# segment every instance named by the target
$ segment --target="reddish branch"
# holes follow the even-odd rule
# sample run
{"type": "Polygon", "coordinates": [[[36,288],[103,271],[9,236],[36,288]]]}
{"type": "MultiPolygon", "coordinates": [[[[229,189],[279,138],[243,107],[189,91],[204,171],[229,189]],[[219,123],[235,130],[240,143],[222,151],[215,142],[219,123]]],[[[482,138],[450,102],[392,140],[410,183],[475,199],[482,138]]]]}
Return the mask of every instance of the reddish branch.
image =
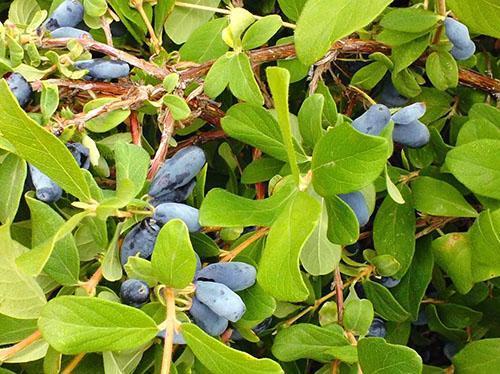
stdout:
{"type": "Polygon", "coordinates": [[[141,127],[139,123],[138,116],[136,111],[131,111],[131,113],[129,117],[130,129],[132,139],[132,143],[136,145],[140,145],[141,141],[141,127]]]}

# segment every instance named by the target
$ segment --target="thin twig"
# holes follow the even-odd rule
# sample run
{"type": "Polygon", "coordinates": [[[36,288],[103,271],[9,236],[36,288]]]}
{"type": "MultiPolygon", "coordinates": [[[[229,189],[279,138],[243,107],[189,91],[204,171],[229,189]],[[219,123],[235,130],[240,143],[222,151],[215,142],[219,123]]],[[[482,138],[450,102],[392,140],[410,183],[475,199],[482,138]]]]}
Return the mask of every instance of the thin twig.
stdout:
{"type": "Polygon", "coordinates": [[[174,290],[168,287],[164,289],[164,295],[166,303],[166,333],[162,361],[161,374],[169,374],[172,362],[173,345],[173,341],[176,321],[175,302],[175,297],[174,290]]]}
{"type": "Polygon", "coordinates": [[[342,325],[343,321],[344,304],[343,289],[343,285],[339,267],[337,266],[334,272],[334,279],[336,294],[337,305],[338,319],[338,323],[342,325]]]}
{"type": "Polygon", "coordinates": [[[229,252],[225,253],[221,259],[220,258],[220,262],[229,262],[231,261],[251,244],[259,239],[265,235],[269,232],[269,228],[265,227],[259,229],[251,236],[240,244],[235,248],[229,252]]]}
{"type": "MultiPolygon", "coordinates": [[[[439,15],[443,16],[443,18],[446,14],[446,0],[437,0],[437,8],[439,15]]],[[[443,24],[440,24],[437,29],[433,39],[433,44],[437,44],[440,42],[442,33],[444,28],[443,24]]]]}
{"type": "Polygon", "coordinates": [[[113,47],[113,39],[110,27],[110,25],[105,16],[101,16],[100,19],[104,34],[105,34],[106,42],[109,46],[113,47]]]}
{"type": "Polygon", "coordinates": [[[141,143],[141,131],[142,133],[141,127],[139,123],[138,116],[136,111],[131,111],[131,113],[129,117],[130,129],[132,139],[132,143],[136,145],[140,145],[141,143]]]}
{"type": "Polygon", "coordinates": [[[152,161],[151,166],[148,173],[148,179],[153,178],[156,173],[165,159],[167,155],[169,142],[173,134],[175,122],[169,109],[165,108],[163,112],[160,115],[159,121],[163,126],[161,139],[160,144],[154,157],[152,161]]]}
{"type": "Polygon", "coordinates": [[[103,277],[103,269],[101,265],[88,281],[82,284],[81,287],[86,291],[89,296],[94,296],[95,294],[97,285],[99,284],[103,277]]]}
{"type": "Polygon", "coordinates": [[[81,353],[77,355],[76,355],[70,362],[61,372],[60,374],[70,374],[73,372],[83,359],[85,357],[86,353],[81,353]]]}
{"type": "Polygon", "coordinates": [[[36,330],[34,333],[17,343],[11,346],[0,351],[0,364],[4,362],[16,354],[40,339],[42,336],[40,330],[36,330]]]}

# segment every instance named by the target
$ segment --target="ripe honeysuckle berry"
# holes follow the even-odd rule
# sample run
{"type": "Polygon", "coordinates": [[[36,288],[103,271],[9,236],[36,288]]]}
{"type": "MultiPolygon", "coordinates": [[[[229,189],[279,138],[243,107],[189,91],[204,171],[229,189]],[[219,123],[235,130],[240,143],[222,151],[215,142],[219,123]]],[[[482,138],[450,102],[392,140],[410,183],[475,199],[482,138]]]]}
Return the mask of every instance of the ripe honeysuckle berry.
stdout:
{"type": "MultiPolygon", "coordinates": [[[[174,332],[173,343],[173,344],[184,345],[186,344],[186,342],[181,332],[174,332]]],[[[165,330],[161,330],[156,336],[162,339],[165,339],[166,335],[166,328],[165,330]]]]}
{"type": "Polygon", "coordinates": [[[51,31],[51,33],[50,34],[52,38],[71,38],[80,39],[84,38],[93,39],[92,35],[89,32],[72,27],[61,27],[51,31]]]}
{"type": "Polygon", "coordinates": [[[186,225],[190,233],[199,231],[201,227],[199,223],[199,213],[198,209],[197,209],[185,204],[175,203],[164,203],[155,207],[153,217],[154,220],[161,226],[174,219],[179,219],[183,221],[186,225]]]}
{"type": "Polygon", "coordinates": [[[151,257],[158,234],[159,234],[160,228],[155,222],[150,219],[146,219],[136,225],[128,232],[123,241],[121,249],[121,261],[122,265],[126,264],[129,257],[138,255],[142,258],[147,259],[151,257]]]}
{"type": "Polygon", "coordinates": [[[180,203],[185,201],[191,194],[196,184],[196,180],[194,179],[185,185],[177,188],[173,190],[169,190],[164,193],[153,198],[150,202],[153,206],[157,206],[163,203],[172,202],[180,203]]]}
{"type": "Polygon", "coordinates": [[[372,337],[379,337],[383,338],[386,336],[387,332],[385,324],[385,321],[377,317],[375,317],[372,322],[369,329],[367,336],[372,337]]]}
{"type": "Polygon", "coordinates": [[[48,203],[52,203],[57,201],[61,198],[63,190],[50,178],[43,173],[37,168],[30,164],[28,164],[33,185],[35,188],[35,193],[38,200],[48,203]]]}
{"type": "Polygon", "coordinates": [[[395,124],[400,125],[404,125],[409,124],[419,119],[425,115],[426,111],[426,107],[425,103],[418,102],[402,108],[399,111],[392,115],[392,119],[395,124]]]}
{"type": "Polygon", "coordinates": [[[396,107],[401,107],[405,105],[408,101],[408,99],[400,94],[394,86],[389,76],[386,76],[382,81],[380,85],[381,86],[381,90],[377,98],[378,102],[387,106],[391,108],[396,107]]]}
{"type": "Polygon", "coordinates": [[[128,76],[130,69],[129,65],[125,61],[112,60],[105,58],[94,58],[96,59],[76,61],[74,64],[74,68],[81,70],[88,70],[87,77],[92,79],[101,80],[109,80],[116,79],[128,76]]]}
{"type": "Polygon", "coordinates": [[[382,131],[389,123],[391,119],[391,115],[389,109],[385,105],[381,104],[375,104],[370,107],[367,111],[353,121],[352,124],[354,128],[363,133],[370,135],[379,135],[382,131]]]}
{"type": "Polygon", "coordinates": [[[392,277],[386,277],[384,276],[380,278],[380,282],[384,287],[388,288],[392,288],[397,286],[401,281],[400,279],[396,279],[392,277]]]}
{"type": "Polygon", "coordinates": [[[236,322],[242,317],[246,310],[245,305],[239,295],[238,295],[225,285],[220,283],[201,281],[195,282],[196,288],[195,294],[199,301],[205,305],[218,315],[227,319],[232,322],[236,322]]]}
{"type": "Polygon", "coordinates": [[[338,197],[344,201],[354,212],[360,226],[365,226],[368,222],[370,217],[367,204],[363,194],[357,190],[356,192],[352,192],[347,194],[339,194],[338,197]]]}
{"type": "Polygon", "coordinates": [[[76,142],[72,143],[67,143],[66,145],[75,159],[77,163],[80,167],[85,169],[89,169],[90,165],[90,153],[89,149],[80,143],[76,142]]]}
{"type": "Polygon", "coordinates": [[[80,1],[76,0],[64,0],[54,11],[49,17],[43,25],[47,30],[52,31],[62,27],[74,27],[80,23],[83,20],[84,10],[83,6],[80,1]]]}
{"type": "Polygon", "coordinates": [[[412,148],[419,148],[424,146],[429,143],[430,139],[430,134],[429,130],[426,125],[417,120],[413,122],[405,125],[395,125],[393,132],[393,138],[394,142],[402,144],[412,148]]]}
{"type": "Polygon", "coordinates": [[[475,46],[474,42],[470,41],[467,45],[463,47],[459,47],[455,46],[452,48],[451,53],[454,58],[459,61],[463,61],[468,59],[473,56],[476,50],[476,46],[475,46]]]}
{"type": "Polygon", "coordinates": [[[456,20],[450,17],[446,17],[444,22],[446,35],[450,41],[453,45],[459,48],[465,48],[471,41],[469,30],[467,26],[456,20]]]}
{"type": "Polygon", "coordinates": [[[241,262],[222,262],[211,264],[200,270],[197,274],[195,280],[206,280],[221,283],[225,285],[234,291],[240,291],[250,287],[256,282],[256,269],[251,265],[241,262]]]}
{"type": "Polygon", "coordinates": [[[154,177],[151,183],[148,194],[153,197],[158,197],[188,184],[193,180],[203,167],[206,162],[204,151],[200,148],[196,146],[190,146],[180,150],[171,158],[166,161],[158,171],[154,177]]]}
{"type": "Polygon", "coordinates": [[[218,315],[205,305],[195,296],[192,300],[192,305],[189,312],[193,318],[195,323],[203,330],[208,334],[212,336],[219,336],[227,329],[228,325],[228,320],[225,318],[218,315]]]}
{"type": "Polygon", "coordinates": [[[5,79],[11,91],[16,98],[18,102],[21,107],[25,107],[31,99],[33,92],[31,86],[21,74],[17,73],[12,73],[5,79]]]}
{"type": "Polygon", "coordinates": [[[140,280],[136,279],[128,279],[121,284],[120,291],[120,296],[123,303],[133,306],[138,307],[148,301],[150,292],[149,287],[146,283],[140,280]]]}

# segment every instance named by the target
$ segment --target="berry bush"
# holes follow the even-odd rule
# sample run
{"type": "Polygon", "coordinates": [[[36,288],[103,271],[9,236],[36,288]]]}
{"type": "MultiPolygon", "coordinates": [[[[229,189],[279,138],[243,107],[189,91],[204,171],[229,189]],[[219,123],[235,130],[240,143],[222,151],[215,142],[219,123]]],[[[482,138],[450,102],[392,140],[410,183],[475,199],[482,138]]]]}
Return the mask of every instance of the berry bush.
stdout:
{"type": "Polygon", "coordinates": [[[280,374],[376,374],[492,374],[500,372],[500,43],[500,3],[495,0],[5,0],[0,7],[0,374],[95,374],[280,374]]]}

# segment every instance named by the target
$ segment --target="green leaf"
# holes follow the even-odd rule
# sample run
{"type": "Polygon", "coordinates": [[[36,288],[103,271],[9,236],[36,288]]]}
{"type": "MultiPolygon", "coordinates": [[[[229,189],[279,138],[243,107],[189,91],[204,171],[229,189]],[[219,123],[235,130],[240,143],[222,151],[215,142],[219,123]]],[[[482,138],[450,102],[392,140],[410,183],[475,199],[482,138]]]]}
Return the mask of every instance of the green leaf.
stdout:
{"type": "Polygon", "coordinates": [[[222,189],[213,189],[208,193],[203,202],[200,209],[200,225],[205,226],[239,227],[248,226],[269,226],[275,221],[289,201],[294,197],[297,192],[296,187],[290,179],[285,179],[280,187],[271,197],[261,200],[252,200],[232,194],[222,189]]]}
{"type": "Polygon", "coordinates": [[[485,339],[472,342],[468,344],[451,359],[457,373],[470,374],[488,374],[496,371],[500,365],[500,338],[494,339],[485,339]]]}
{"type": "Polygon", "coordinates": [[[168,94],[163,97],[163,102],[169,109],[171,113],[174,120],[182,120],[188,118],[191,113],[191,111],[188,105],[184,99],[178,96],[170,94],[168,94]]]}
{"type": "Polygon", "coordinates": [[[290,76],[289,72],[285,69],[277,67],[268,67],[266,71],[268,82],[274,102],[277,113],[278,121],[288,158],[288,163],[291,169],[296,184],[298,185],[300,181],[300,172],[297,165],[297,159],[294,148],[290,119],[288,103],[289,89],[290,76]]]}
{"type": "Polygon", "coordinates": [[[391,58],[394,63],[394,67],[393,74],[396,74],[406,69],[422,55],[428,47],[429,43],[430,36],[427,34],[423,36],[409,42],[393,48],[391,58]]]}
{"type": "Polygon", "coordinates": [[[298,20],[295,34],[297,53],[300,60],[304,63],[310,65],[324,56],[334,42],[364,27],[374,20],[391,2],[391,0],[373,0],[368,3],[363,0],[338,0],[334,2],[330,0],[309,0],[305,5],[298,20]]]}
{"type": "Polygon", "coordinates": [[[307,0],[278,0],[278,3],[280,8],[287,17],[293,21],[296,21],[299,17],[302,10],[307,0]]]}
{"type": "MultiPolygon", "coordinates": [[[[78,284],[79,278],[80,264],[79,255],[73,235],[68,234],[54,245],[53,251],[44,268],[44,272],[60,284],[69,286],[78,284]]],[[[32,244],[33,248],[43,244],[47,240],[57,233],[57,232],[65,222],[63,218],[48,205],[27,195],[26,201],[30,210],[32,235],[32,244]]]]}
{"type": "Polygon", "coordinates": [[[36,0],[14,0],[10,5],[8,15],[8,19],[12,22],[17,25],[23,26],[27,26],[36,13],[40,10],[40,6],[38,4],[36,0]]]}
{"type": "Polygon", "coordinates": [[[181,219],[173,219],[163,226],[157,238],[153,253],[151,262],[153,270],[160,281],[168,287],[182,289],[191,283],[194,277],[196,269],[196,258],[189,237],[189,233],[186,225],[181,219]]]}
{"type": "Polygon", "coordinates": [[[122,185],[126,179],[127,180],[133,183],[134,188],[131,194],[133,196],[137,196],[142,189],[145,182],[150,161],[148,153],[140,146],[118,142],[114,148],[115,155],[117,191],[124,189],[122,185]]]}
{"type": "Polygon", "coordinates": [[[246,307],[246,311],[242,318],[237,322],[237,326],[240,327],[252,328],[267,318],[272,316],[276,308],[276,302],[273,297],[266,293],[259,284],[255,284],[255,285],[242,291],[238,292],[238,294],[242,299],[246,307]]]}
{"type": "MultiPolygon", "coordinates": [[[[288,157],[285,145],[279,125],[272,115],[262,107],[246,103],[241,103],[232,106],[221,121],[222,127],[227,134],[231,137],[258,148],[267,154],[281,161],[287,161],[288,157]]],[[[299,152],[296,146],[297,158],[299,162],[305,162],[305,156],[299,152]]]]}
{"type": "Polygon", "coordinates": [[[426,64],[426,72],[431,82],[438,90],[443,91],[448,89],[457,87],[458,83],[458,66],[456,61],[450,53],[445,51],[437,51],[432,53],[427,57],[426,64]]]}
{"type": "Polygon", "coordinates": [[[21,272],[17,267],[15,261],[18,256],[27,250],[23,246],[11,239],[8,225],[0,226],[0,237],[2,244],[2,261],[0,261],[0,301],[0,314],[19,319],[34,319],[39,317],[40,313],[46,302],[45,295],[35,279],[21,272]]]}
{"type": "Polygon", "coordinates": [[[16,319],[0,313],[0,345],[4,345],[18,342],[22,340],[30,335],[37,330],[37,321],[34,319],[30,320],[24,319],[16,319]]]}
{"type": "Polygon", "coordinates": [[[452,10],[459,20],[471,28],[473,32],[475,32],[491,36],[495,38],[500,38],[500,31],[495,25],[500,16],[500,8],[497,1],[493,0],[478,0],[472,3],[467,0],[448,0],[447,5],[452,10]]]}
{"type": "Polygon", "coordinates": [[[313,184],[316,192],[322,196],[331,196],[336,194],[357,191],[373,182],[380,174],[385,167],[388,142],[383,138],[363,134],[346,124],[342,124],[330,130],[317,144],[314,149],[312,162],[313,184]]]}
{"type": "Polygon", "coordinates": [[[415,240],[416,220],[412,202],[412,196],[407,186],[402,185],[400,190],[406,203],[402,204],[396,203],[389,195],[385,198],[376,215],[373,230],[373,236],[374,246],[378,254],[382,255],[386,254],[391,255],[399,262],[400,268],[396,275],[397,278],[401,278],[405,274],[409,267],[415,251],[415,240]]]}
{"type": "Polygon", "coordinates": [[[234,96],[239,99],[255,105],[264,105],[264,99],[256,80],[251,65],[249,57],[243,53],[239,53],[232,56],[229,67],[229,87],[234,96]]]}
{"type": "Polygon", "coordinates": [[[245,33],[242,40],[242,45],[243,49],[248,50],[253,49],[259,47],[263,45],[276,34],[282,25],[282,21],[280,15],[269,15],[258,20],[249,27],[245,33]]]}
{"type": "Polygon", "coordinates": [[[493,212],[486,210],[481,213],[470,229],[469,233],[474,251],[472,258],[472,275],[475,282],[479,282],[500,276],[500,209],[493,212]]]}
{"type": "MultiPolygon", "coordinates": [[[[85,128],[93,132],[100,133],[109,131],[116,127],[130,116],[130,109],[116,109],[118,110],[108,111],[90,120],[85,122],[85,128]]],[[[83,108],[84,113],[88,113],[118,100],[117,98],[103,97],[88,101],[83,108]]]]}
{"type": "Polygon", "coordinates": [[[500,127],[489,121],[485,119],[481,118],[482,119],[472,119],[466,122],[461,128],[457,138],[456,145],[458,146],[473,142],[477,140],[484,139],[489,139],[500,140],[500,127]]]}
{"type": "Polygon", "coordinates": [[[51,84],[43,83],[42,88],[42,92],[40,100],[40,107],[45,124],[48,122],[57,109],[59,104],[59,91],[57,85],[51,84]]]}
{"type": "Polygon", "coordinates": [[[251,163],[247,165],[243,172],[241,176],[241,183],[246,184],[252,184],[267,181],[279,173],[282,168],[284,164],[280,161],[270,157],[262,157],[252,161],[251,163]]]}
{"type": "Polygon", "coordinates": [[[446,164],[449,169],[458,180],[475,193],[500,200],[500,140],[483,139],[459,146],[447,153],[446,164]]]}
{"type": "Polygon", "coordinates": [[[449,275],[458,291],[462,294],[466,294],[473,287],[473,279],[471,267],[472,255],[472,249],[469,235],[465,233],[452,233],[441,237],[433,241],[432,247],[436,263],[449,275]]]}
{"type": "Polygon", "coordinates": [[[336,324],[332,324],[325,327],[321,327],[306,323],[301,323],[281,330],[275,338],[272,350],[273,355],[277,357],[280,361],[289,362],[304,358],[309,358],[321,362],[328,362],[338,358],[343,361],[352,363],[357,361],[356,348],[349,343],[344,334],[343,328],[336,324]]]}
{"type": "Polygon", "coordinates": [[[122,269],[119,252],[120,248],[119,239],[123,225],[123,222],[117,224],[113,237],[109,243],[108,247],[104,255],[102,263],[102,272],[105,279],[112,282],[116,281],[121,279],[123,274],[122,269]]]}
{"type": "Polygon", "coordinates": [[[248,354],[229,347],[208,335],[195,325],[184,323],[181,328],[182,333],[189,347],[198,360],[214,374],[238,373],[245,374],[255,374],[259,373],[274,374],[280,374],[284,373],[280,366],[275,362],[267,358],[257,359],[248,354]]]}
{"type": "MultiPolygon", "coordinates": [[[[167,19],[164,26],[165,31],[170,39],[177,44],[181,44],[187,41],[193,32],[211,19],[214,13],[215,12],[204,9],[187,8],[176,6],[167,19]]],[[[205,6],[214,8],[218,7],[220,0],[186,0],[183,2],[201,6],[205,6]]]]}
{"type": "Polygon", "coordinates": [[[158,282],[157,278],[153,269],[150,261],[136,256],[129,257],[127,262],[124,266],[127,275],[131,278],[142,280],[148,284],[151,287],[155,286],[158,282]]]}
{"type": "Polygon", "coordinates": [[[370,64],[362,68],[355,73],[351,80],[351,84],[359,87],[366,90],[370,90],[374,88],[382,79],[388,71],[386,64],[377,61],[370,64]]]}
{"type": "Polygon", "coordinates": [[[422,32],[430,29],[436,25],[440,18],[438,14],[421,8],[396,8],[385,15],[382,19],[380,23],[384,28],[401,32],[414,33],[422,32]]]}
{"type": "Polygon", "coordinates": [[[75,354],[83,352],[110,351],[118,351],[130,349],[143,345],[155,337],[158,332],[158,328],[153,320],[143,312],[138,309],[99,298],[93,298],[73,296],[61,296],[50,301],[45,307],[38,321],[38,325],[44,339],[52,346],[63,354],[75,354]]]}
{"type": "Polygon", "coordinates": [[[413,373],[417,374],[422,372],[422,360],[418,354],[413,350],[407,347],[387,343],[381,338],[364,338],[359,341],[358,346],[359,364],[364,374],[372,374],[379,373],[390,374],[413,373]]]}
{"type": "Polygon", "coordinates": [[[153,27],[156,35],[162,43],[163,37],[164,24],[167,18],[173,10],[175,5],[175,0],[166,0],[157,3],[153,10],[154,12],[153,21],[153,27]]]}
{"type": "Polygon", "coordinates": [[[90,215],[91,211],[84,211],[74,215],[61,226],[58,229],[55,233],[42,243],[38,245],[30,251],[23,254],[16,259],[16,265],[26,273],[34,276],[39,275],[44,268],[52,254],[55,246],[57,242],[65,237],[72,232],[81,221],[84,218],[90,215]]]}
{"type": "Polygon", "coordinates": [[[304,100],[298,113],[299,129],[305,145],[311,148],[314,148],[315,144],[320,140],[324,133],[322,126],[322,116],[325,100],[321,94],[313,94],[304,100]]]}
{"type": "Polygon", "coordinates": [[[397,73],[394,70],[391,77],[393,85],[400,94],[406,97],[410,98],[418,96],[422,92],[422,88],[419,85],[417,81],[414,73],[409,69],[404,69],[397,73]]]}
{"type": "Polygon", "coordinates": [[[205,79],[204,90],[207,95],[212,98],[215,98],[221,94],[225,89],[229,83],[231,72],[232,57],[227,53],[217,59],[210,69],[205,79]]]}
{"type": "Polygon", "coordinates": [[[83,3],[85,11],[89,16],[94,17],[100,17],[104,15],[106,13],[107,9],[107,5],[106,0],[83,0],[83,3]]]}
{"type": "Polygon", "coordinates": [[[328,216],[328,224],[327,237],[332,243],[344,245],[352,244],[356,242],[359,236],[359,223],[353,210],[341,199],[337,196],[333,196],[325,199],[328,216]]]}
{"type": "Polygon", "coordinates": [[[391,179],[389,175],[388,169],[386,164],[385,173],[386,187],[388,194],[394,202],[398,203],[399,204],[405,204],[405,200],[402,195],[398,188],[391,179]]]}
{"type": "Polygon", "coordinates": [[[0,131],[3,137],[9,141],[16,149],[16,153],[39,169],[53,180],[62,188],[79,199],[85,201],[90,200],[90,191],[82,172],[68,149],[59,139],[41,127],[24,112],[11,92],[5,80],[0,80],[0,118],[0,131]]]}
{"type": "Polygon", "coordinates": [[[355,335],[362,336],[366,335],[369,329],[373,319],[374,313],[373,305],[369,300],[365,299],[360,299],[356,296],[357,297],[348,299],[344,305],[344,316],[343,320],[344,326],[347,330],[353,332],[355,335]]]}
{"type": "Polygon", "coordinates": [[[369,280],[363,283],[363,288],[365,291],[368,299],[372,302],[375,312],[384,319],[390,321],[401,322],[405,321],[410,317],[408,313],[396,300],[387,288],[378,283],[369,280]]]}
{"type": "Polygon", "coordinates": [[[141,361],[144,352],[144,348],[140,348],[129,351],[117,352],[103,352],[103,358],[104,372],[107,373],[126,374],[130,374],[134,373],[137,367],[141,361]]]}
{"type": "Polygon", "coordinates": [[[0,166],[0,220],[4,225],[8,222],[12,222],[17,212],[22,194],[27,172],[26,162],[14,154],[9,153],[5,157],[0,166]]]}
{"type": "Polygon", "coordinates": [[[228,51],[228,46],[223,40],[221,36],[222,31],[228,24],[228,19],[224,17],[212,20],[197,29],[192,33],[187,41],[182,46],[179,51],[179,52],[183,61],[191,61],[201,63],[218,58],[228,51]]]}
{"type": "Polygon", "coordinates": [[[411,264],[406,273],[399,284],[392,289],[392,293],[401,306],[411,314],[412,320],[417,320],[420,303],[424,296],[427,288],[431,280],[434,261],[433,255],[431,249],[431,244],[430,237],[421,238],[417,243],[417,248],[411,264]]]}
{"type": "Polygon", "coordinates": [[[312,233],[318,222],[321,212],[321,206],[317,201],[305,192],[298,192],[296,195],[282,211],[273,224],[267,238],[266,245],[262,254],[257,278],[260,285],[272,296],[281,301],[302,301],[306,299],[309,292],[302,278],[299,266],[299,259],[300,253],[305,243],[312,233]]]}
{"type": "Polygon", "coordinates": [[[320,198],[321,204],[321,213],[318,224],[309,238],[304,245],[300,257],[301,264],[308,273],[315,276],[331,273],[339,264],[341,253],[341,246],[333,243],[328,239],[327,234],[329,227],[329,219],[325,201],[324,199],[320,198]]]}
{"type": "Polygon", "coordinates": [[[467,333],[462,329],[446,326],[438,314],[437,307],[431,304],[426,307],[425,312],[428,321],[428,325],[430,330],[438,333],[443,336],[447,339],[453,341],[460,342],[464,343],[467,339],[467,333]]]}
{"type": "Polygon", "coordinates": [[[440,180],[428,177],[422,176],[413,181],[411,185],[416,209],[424,213],[437,216],[460,217],[473,217],[477,216],[477,212],[465,199],[459,191],[449,184],[440,180]]]}
{"type": "Polygon", "coordinates": [[[336,103],[328,86],[321,80],[318,84],[316,92],[324,97],[323,122],[323,128],[330,126],[332,127],[336,125],[339,117],[338,115],[338,111],[336,103]]]}

